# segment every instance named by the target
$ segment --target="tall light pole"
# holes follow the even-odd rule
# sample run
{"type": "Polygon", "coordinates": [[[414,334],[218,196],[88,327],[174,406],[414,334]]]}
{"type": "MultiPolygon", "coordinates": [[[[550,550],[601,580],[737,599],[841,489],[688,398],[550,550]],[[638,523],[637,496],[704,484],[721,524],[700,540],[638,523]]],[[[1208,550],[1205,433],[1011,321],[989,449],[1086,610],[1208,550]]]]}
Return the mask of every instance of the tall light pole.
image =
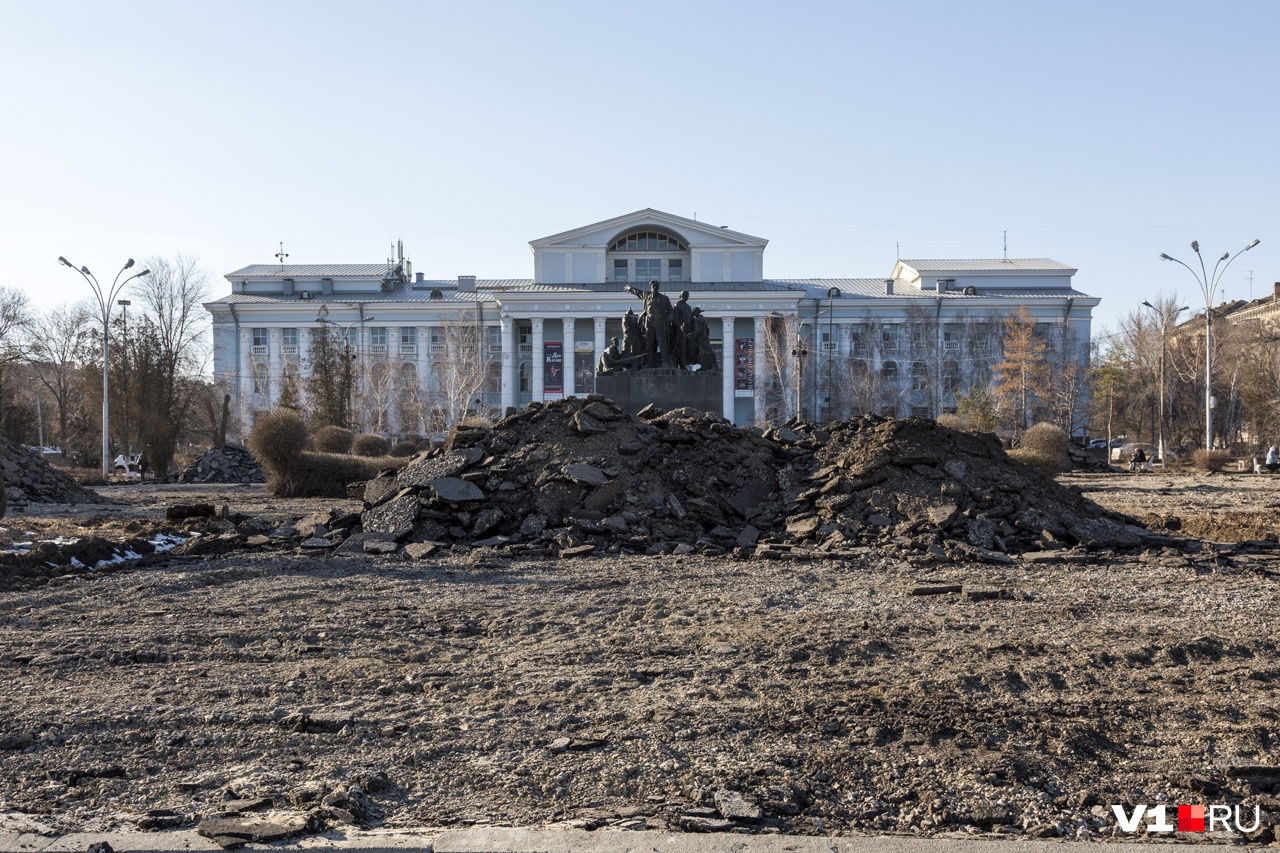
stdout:
{"type": "Polygon", "coordinates": [[[1166,415],[1165,406],[1165,366],[1167,335],[1167,330],[1169,321],[1176,318],[1181,312],[1189,310],[1188,305],[1177,308],[1170,317],[1145,299],[1141,304],[1156,313],[1160,323],[1161,337],[1161,349],[1159,363],[1159,397],[1160,415],[1158,424],[1159,450],[1162,471],[1167,470],[1164,428],[1166,415]]]}
{"type": "Polygon", "coordinates": [[[827,408],[824,414],[827,421],[831,420],[830,415],[832,400],[834,393],[834,376],[835,372],[832,353],[838,351],[834,335],[834,298],[840,295],[840,289],[832,286],[828,291],[828,331],[827,352],[825,358],[824,366],[827,376],[827,395],[826,400],[827,408]]]}
{"type": "Polygon", "coordinates": [[[1213,419],[1212,412],[1214,401],[1212,390],[1212,304],[1213,294],[1225,270],[1236,257],[1259,245],[1260,240],[1256,239],[1233,255],[1225,251],[1217,261],[1212,276],[1207,272],[1198,241],[1193,240],[1190,245],[1200,261],[1201,273],[1197,274],[1192,268],[1185,263],[1164,253],[1159,254],[1161,259],[1177,263],[1185,267],[1193,275],[1201,289],[1205,300],[1206,310],[1205,314],[1206,326],[1205,342],[1206,346],[1205,405],[1205,451],[1212,450],[1213,419]]]}
{"type": "Polygon", "coordinates": [[[93,274],[84,266],[77,268],[64,257],[60,256],[58,262],[79,272],[90,285],[97,300],[103,325],[103,356],[102,461],[104,480],[109,482],[110,469],[109,420],[109,387],[108,360],[109,322],[113,304],[124,285],[136,278],[150,274],[150,270],[145,270],[121,281],[120,276],[134,265],[134,260],[130,257],[115,277],[109,290],[104,292],[93,274]]]}

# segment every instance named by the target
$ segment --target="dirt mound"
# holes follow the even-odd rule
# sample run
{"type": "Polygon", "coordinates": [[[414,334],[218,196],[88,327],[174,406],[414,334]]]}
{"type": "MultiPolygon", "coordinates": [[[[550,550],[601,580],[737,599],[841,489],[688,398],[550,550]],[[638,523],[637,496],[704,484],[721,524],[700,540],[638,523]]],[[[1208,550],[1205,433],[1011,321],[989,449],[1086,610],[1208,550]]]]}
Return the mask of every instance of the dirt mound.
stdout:
{"type": "Polygon", "coordinates": [[[1008,458],[995,439],[950,430],[927,420],[866,417],[821,429],[803,424],[765,431],[736,427],[716,416],[688,408],[664,412],[652,406],[632,417],[604,398],[594,395],[528,407],[489,428],[462,429],[448,448],[421,455],[401,471],[370,480],[364,487],[363,533],[402,541],[500,547],[512,553],[576,556],[592,553],[739,553],[765,557],[844,554],[867,546],[929,553],[936,559],[987,557],[1080,543],[1104,548],[1141,545],[1142,533],[1068,488],[1008,458]]]}
{"type": "Polygon", "coordinates": [[[29,503],[62,503],[69,504],[92,503],[110,503],[98,494],[78,484],[72,478],[48,464],[39,452],[31,450],[23,445],[0,438],[0,466],[3,475],[2,479],[7,491],[9,511],[22,508],[29,503]]]}
{"type": "Polygon", "coordinates": [[[168,482],[191,483],[263,483],[267,479],[264,470],[247,448],[236,444],[229,443],[218,447],[212,448],[197,459],[167,479],[168,482]]]}
{"type": "Polygon", "coordinates": [[[507,548],[517,553],[555,553],[572,556],[599,549],[610,552],[658,553],[666,551],[721,553],[734,546],[753,546],[760,531],[778,525],[785,515],[779,472],[804,456],[754,431],[740,429],[711,414],[685,409],[662,413],[652,407],[635,418],[600,396],[592,395],[527,408],[489,428],[465,429],[456,434],[449,449],[418,457],[400,472],[375,479],[366,486],[365,499],[372,507],[363,517],[363,531],[419,541],[463,542],[507,548]]]}
{"type": "Polygon", "coordinates": [[[1096,547],[1134,547],[1144,541],[1140,530],[1049,477],[1008,457],[994,436],[958,432],[924,419],[899,420],[866,417],[816,429],[805,427],[791,433],[821,439],[813,457],[818,466],[805,477],[803,490],[796,492],[783,543],[808,545],[827,552],[853,545],[897,546],[925,551],[939,559],[983,557],[1080,544],[1096,547]]]}

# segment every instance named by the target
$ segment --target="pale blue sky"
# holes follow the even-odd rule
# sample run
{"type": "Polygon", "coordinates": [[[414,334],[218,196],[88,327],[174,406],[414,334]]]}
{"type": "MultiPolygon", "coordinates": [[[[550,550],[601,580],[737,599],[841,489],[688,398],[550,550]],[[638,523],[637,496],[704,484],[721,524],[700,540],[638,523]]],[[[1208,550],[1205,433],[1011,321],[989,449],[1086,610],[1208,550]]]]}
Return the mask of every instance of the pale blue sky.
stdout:
{"type": "Polygon", "coordinates": [[[226,293],[224,274],[249,263],[271,263],[281,239],[292,263],[377,263],[401,237],[416,270],[431,276],[532,277],[529,240],[649,206],[767,238],[765,276],[883,276],[891,271],[898,241],[906,258],[1000,258],[1006,229],[1011,257],[1051,257],[1079,268],[1076,287],[1104,299],[1095,316],[1104,324],[1163,289],[1204,305],[1187,271],[1157,259],[1161,250],[1191,262],[1190,240],[1197,237],[1210,258],[1260,237],[1263,244],[1235,262],[1222,281],[1229,299],[1263,295],[1280,279],[1280,180],[1277,176],[1280,2],[828,2],[360,2],[0,2],[0,285],[25,288],[41,305],[82,298],[87,291],[79,276],[55,263],[60,253],[110,279],[125,258],[184,251],[199,255],[226,293]]]}

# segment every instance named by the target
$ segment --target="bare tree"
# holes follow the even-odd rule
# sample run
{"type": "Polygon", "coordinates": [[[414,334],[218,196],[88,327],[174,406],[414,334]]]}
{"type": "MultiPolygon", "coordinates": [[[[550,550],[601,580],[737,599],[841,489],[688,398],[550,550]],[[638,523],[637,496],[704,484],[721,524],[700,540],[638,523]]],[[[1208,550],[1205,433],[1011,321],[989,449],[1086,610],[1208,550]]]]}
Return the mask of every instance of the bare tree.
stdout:
{"type": "Polygon", "coordinates": [[[87,361],[93,319],[87,305],[80,303],[55,307],[33,322],[29,357],[34,371],[39,380],[52,396],[57,408],[58,428],[58,441],[65,454],[72,441],[70,425],[84,398],[80,367],[87,361]]]}
{"type": "Polygon", "coordinates": [[[140,408],[136,423],[149,425],[143,442],[150,445],[150,455],[157,472],[163,472],[171,460],[178,437],[189,424],[198,385],[187,380],[204,374],[210,353],[209,336],[210,317],[201,305],[210,292],[209,277],[195,256],[179,254],[171,258],[155,257],[144,261],[152,275],[137,279],[131,291],[142,309],[139,334],[130,336],[135,361],[141,360],[152,376],[148,400],[136,399],[127,402],[140,408]],[[139,343],[146,343],[145,349],[138,349],[139,343]]]}
{"type": "Polygon", "coordinates": [[[21,422],[28,419],[22,416],[22,408],[15,405],[15,391],[12,367],[25,357],[27,339],[25,333],[31,321],[31,315],[28,298],[22,290],[0,287],[0,432],[16,440],[24,437],[19,434],[23,429],[21,422]]]}
{"type": "Polygon", "coordinates": [[[452,321],[436,326],[442,346],[433,352],[427,376],[418,378],[421,391],[410,396],[415,399],[402,398],[402,410],[414,415],[428,434],[448,433],[469,416],[491,416],[484,400],[491,376],[480,328],[462,317],[452,321]]]}
{"type": "MultiPolygon", "coordinates": [[[[805,362],[813,362],[808,356],[801,354],[808,348],[803,346],[799,337],[799,326],[796,318],[789,316],[772,316],[767,319],[764,341],[765,377],[765,401],[766,423],[781,423],[787,421],[798,413],[797,402],[803,391],[800,386],[803,378],[802,372],[805,362]]],[[[760,358],[763,354],[756,352],[755,357],[760,358]]]]}

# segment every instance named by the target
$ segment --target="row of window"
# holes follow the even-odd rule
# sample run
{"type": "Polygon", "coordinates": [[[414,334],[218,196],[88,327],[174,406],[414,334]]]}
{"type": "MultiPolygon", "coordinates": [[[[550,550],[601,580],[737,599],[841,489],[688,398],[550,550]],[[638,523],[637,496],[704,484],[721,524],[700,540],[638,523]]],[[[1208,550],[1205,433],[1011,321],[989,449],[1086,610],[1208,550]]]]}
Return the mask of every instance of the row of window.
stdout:
{"type": "MultiPolygon", "coordinates": [[[[419,336],[417,327],[398,327],[400,352],[416,351],[419,336]]],[[[391,338],[389,327],[369,327],[369,343],[376,353],[379,349],[385,352],[391,338]]],[[[299,344],[299,328],[281,328],[281,347],[286,354],[297,354],[299,344]]],[[[254,354],[266,354],[269,346],[269,328],[252,328],[251,333],[251,343],[254,354]]],[[[501,351],[501,331],[499,326],[486,326],[488,346],[491,351],[501,351]]],[[[439,352],[446,344],[444,330],[433,328],[429,332],[429,342],[433,352],[439,352]]],[[[360,349],[360,329],[353,327],[345,330],[344,344],[353,349],[360,349]]]]}
{"type": "MultiPolygon", "coordinates": [[[[962,373],[959,362],[951,358],[942,363],[941,382],[943,393],[951,393],[960,390],[962,373]]],[[[930,387],[930,374],[928,362],[918,360],[911,363],[911,391],[927,391],[930,387]]],[[[882,363],[880,370],[880,382],[887,387],[897,386],[900,380],[900,366],[895,360],[887,360],[882,363]]],[[[851,373],[856,377],[868,377],[870,370],[866,362],[859,359],[851,362],[851,373]]],[[[985,380],[990,372],[990,368],[987,362],[979,360],[975,365],[974,375],[985,380]]]]}

